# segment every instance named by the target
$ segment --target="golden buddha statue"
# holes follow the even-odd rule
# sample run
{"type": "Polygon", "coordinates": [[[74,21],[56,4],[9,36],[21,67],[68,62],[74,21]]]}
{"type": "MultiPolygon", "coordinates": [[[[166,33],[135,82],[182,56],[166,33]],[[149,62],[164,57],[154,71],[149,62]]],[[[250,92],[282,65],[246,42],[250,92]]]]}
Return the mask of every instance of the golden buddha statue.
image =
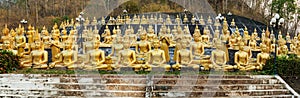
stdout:
{"type": "Polygon", "coordinates": [[[3,36],[2,34],[1,39],[0,41],[3,42],[6,40],[12,40],[10,39],[11,37],[9,35],[9,30],[6,24],[3,30],[2,31],[3,36]]]}
{"type": "Polygon", "coordinates": [[[287,43],[292,43],[291,36],[290,38],[290,34],[291,33],[287,32],[286,39],[287,43]]]}
{"type": "Polygon", "coordinates": [[[297,41],[297,45],[296,45],[294,50],[296,55],[298,56],[296,57],[300,57],[300,43],[298,42],[297,41]]]}
{"type": "Polygon", "coordinates": [[[230,48],[237,50],[238,50],[238,46],[237,48],[238,45],[236,37],[234,34],[232,34],[229,39],[229,44],[230,48]]]}
{"type": "Polygon", "coordinates": [[[84,69],[92,70],[94,69],[107,70],[111,70],[114,68],[111,65],[107,64],[103,64],[105,61],[105,52],[101,50],[99,50],[100,43],[101,42],[96,40],[92,42],[93,46],[93,50],[88,51],[87,55],[86,53],[86,58],[84,63],[82,65],[84,69]]]}
{"type": "Polygon", "coordinates": [[[268,52],[274,52],[275,53],[276,44],[276,40],[273,40],[270,46],[270,51],[268,52]]]}
{"type": "Polygon", "coordinates": [[[176,19],[176,23],[179,24],[181,23],[181,19],[180,19],[179,15],[177,15],[175,21],[176,19]]]}
{"type": "Polygon", "coordinates": [[[142,25],[140,25],[138,30],[136,34],[138,36],[142,33],[144,29],[142,25]]]}
{"type": "MultiPolygon", "coordinates": [[[[257,55],[257,64],[260,65],[255,68],[257,69],[262,70],[263,66],[267,63],[265,62],[270,59],[270,54],[268,52],[268,47],[266,45],[262,45],[261,47],[261,51],[263,51],[257,55]]],[[[254,68],[256,67],[252,67],[254,68]]]]}
{"type": "Polygon", "coordinates": [[[259,35],[258,37],[257,29],[255,27],[253,34],[253,35],[257,41],[260,40],[259,35]]]}
{"type": "Polygon", "coordinates": [[[135,51],[134,51],[130,49],[131,43],[127,41],[125,41],[124,44],[124,49],[119,52],[118,56],[118,60],[117,65],[121,66],[122,67],[127,67],[125,66],[133,67],[135,71],[140,71],[142,67],[142,65],[137,65],[133,64],[136,62],[136,56],[135,51]]]}
{"type": "Polygon", "coordinates": [[[291,53],[295,53],[296,47],[297,47],[297,43],[299,43],[298,38],[296,35],[293,39],[291,44],[290,45],[290,51],[291,53]]]}
{"type": "Polygon", "coordinates": [[[170,71],[170,67],[171,68],[169,65],[165,64],[167,61],[166,59],[164,50],[159,49],[159,47],[160,45],[161,47],[160,42],[159,40],[154,40],[152,44],[153,44],[154,47],[155,48],[148,53],[148,57],[149,57],[146,64],[143,67],[147,69],[146,71],[151,71],[152,69],[152,67],[160,67],[165,68],[165,71],[170,71]]]}
{"type": "Polygon", "coordinates": [[[50,38],[49,33],[46,27],[44,25],[42,32],[41,30],[42,35],[42,39],[44,46],[44,48],[48,48],[46,49],[50,48],[51,43],[50,45],[51,37],[50,38]]]}
{"type": "Polygon", "coordinates": [[[208,27],[205,27],[204,31],[203,29],[203,35],[201,36],[202,40],[202,41],[205,45],[206,47],[210,47],[211,43],[210,42],[210,35],[209,37],[210,31],[209,32],[208,27]]]}
{"type": "MultiPolygon", "coordinates": [[[[83,54],[85,54],[92,50],[93,50],[94,46],[93,48],[93,40],[94,42],[93,38],[93,36],[94,38],[93,33],[88,33],[87,37],[85,42],[83,42],[83,54]]],[[[99,39],[98,41],[100,41],[99,39]]]]}
{"type": "Polygon", "coordinates": [[[61,47],[61,42],[59,40],[59,35],[54,35],[56,34],[52,35],[52,39],[53,39],[50,44],[52,56],[52,61],[57,61],[57,58],[54,57],[62,51],[60,51],[61,47]]]}
{"type": "Polygon", "coordinates": [[[140,33],[140,41],[137,42],[135,49],[137,54],[139,54],[143,55],[147,53],[151,50],[151,44],[147,39],[147,35],[145,29],[144,31],[141,35],[140,33]]]}
{"type": "Polygon", "coordinates": [[[216,27],[213,39],[212,42],[214,48],[216,44],[216,43],[219,39],[220,33],[219,27],[216,27]]]}
{"type": "Polygon", "coordinates": [[[106,23],[106,21],[104,17],[102,15],[101,20],[101,25],[105,25],[106,23]]]}
{"type": "MultiPolygon", "coordinates": [[[[69,36],[68,36],[66,28],[63,28],[62,32],[62,36],[60,37],[60,35],[55,34],[51,34],[59,37],[61,38],[61,42],[64,43],[66,42],[64,41],[68,41],[67,40],[69,36]]],[[[53,36],[52,35],[52,37],[53,37],[53,36]]]]}
{"type": "Polygon", "coordinates": [[[246,40],[245,41],[244,43],[246,43],[251,39],[251,35],[250,37],[247,27],[245,25],[244,32],[244,36],[243,37],[245,38],[242,38],[246,40]]]}
{"type": "Polygon", "coordinates": [[[66,22],[61,22],[60,27],[59,25],[59,29],[61,29],[65,28],[65,24],[64,23],[66,22]]]}
{"type": "Polygon", "coordinates": [[[96,17],[94,17],[92,23],[91,21],[91,25],[97,25],[98,22],[97,21],[96,17]]]}
{"type": "Polygon", "coordinates": [[[232,19],[231,25],[229,26],[234,27],[236,26],[235,21],[235,19],[232,19]]]}
{"type": "Polygon", "coordinates": [[[286,44],[286,41],[284,40],[278,40],[278,46],[279,44],[277,51],[276,50],[277,55],[282,56],[287,56],[288,52],[289,52],[288,48],[286,44]]]}
{"type": "Polygon", "coordinates": [[[142,15],[141,20],[141,24],[148,24],[148,21],[146,17],[144,16],[146,15],[142,15]]]}
{"type": "Polygon", "coordinates": [[[185,13],[183,21],[185,23],[189,22],[187,15],[185,13]]]}
{"type": "Polygon", "coordinates": [[[137,40],[137,36],[134,34],[134,30],[133,29],[129,24],[128,27],[125,31],[124,40],[132,41],[130,42],[134,45],[135,45],[137,40]]]}
{"type": "Polygon", "coordinates": [[[163,24],[160,29],[160,31],[158,35],[160,36],[158,37],[162,37],[166,35],[167,33],[167,28],[165,24],[163,24]]]}
{"type": "Polygon", "coordinates": [[[156,38],[157,38],[157,34],[156,36],[154,29],[152,25],[149,25],[148,30],[147,36],[147,40],[151,42],[156,38]]]}
{"type": "Polygon", "coordinates": [[[188,26],[184,26],[184,32],[183,39],[188,41],[189,43],[192,39],[192,37],[190,32],[188,26]]]}
{"type": "Polygon", "coordinates": [[[159,24],[163,24],[164,23],[164,19],[163,19],[161,14],[160,13],[158,20],[157,24],[158,23],[159,24]]]}
{"type": "Polygon", "coordinates": [[[150,15],[149,24],[156,24],[156,22],[154,18],[153,14],[150,15]]]}
{"type": "Polygon", "coordinates": [[[208,16],[207,24],[210,25],[214,24],[212,22],[211,16],[208,16]]]}
{"type": "Polygon", "coordinates": [[[17,32],[17,36],[15,37],[16,43],[16,47],[18,51],[18,56],[21,56],[22,53],[26,51],[24,50],[26,45],[26,38],[23,34],[24,30],[24,28],[19,28],[17,32]]]}
{"type": "Polygon", "coordinates": [[[228,30],[228,26],[226,18],[224,18],[223,26],[222,30],[223,32],[221,36],[222,43],[223,42],[228,42],[230,38],[230,31],[228,30]]]}
{"type": "Polygon", "coordinates": [[[26,32],[26,36],[28,40],[29,45],[31,43],[33,43],[33,34],[35,34],[34,27],[33,27],[30,25],[29,24],[28,31],[26,32]]]}
{"type": "Polygon", "coordinates": [[[103,32],[101,36],[104,37],[104,42],[102,43],[108,44],[112,44],[113,38],[112,38],[110,30],[106,24],[106,29],[104,30],[104,34],[103,32]]]}
{"type": "Polygon", "coordinates": [[[122,36],[117,36],[115,40],[114,38],[114,42],[111,47],[111,52],[108,56],[112,58],[112,62],[115,63],[117,61],[118,53],[122,50],[124,49],[123,43],[123,39],[122,36]]]}
{"type": "Polygon", "coordinates": [[[117,35],[121,35],[122,33],[122,32],[119,26],[117,26],[116,33],[117,31],[117,35]]]}
{"type": "Polygon", "coordinates": [[[8,40],[4,40],[2,47],[3,50],[11,51],[14,55],[17,55],[18,50],[17,52],[17,50],[13,50],[11,42],[8,40]]]}
{"type": "Polygon", "coordinates": [[[194,42],[192,42],[190,46],[190,51],[191,49],[193,56],[194,54],[194,59],[196,60],[200,60],[204,54],[205,50],[204,52],[204,46],[201,41],[201,34],[199,32],[195,32],[193,35],[194,42]]]}
{"type": "Polygon", "coordinates": [[[93,34],[92,33],[93,37],[93,40],[97,40],[100,41],[101,40],[101,36],[99,35],[99,31],[97,27],[97,25],[95,25],[94,28],[93,32],[92,30],[93,34]]]}
{"type": "Polygon", "coordinates": [[[12,48],[15,49],[15,45],[14,47],[15,41],[16,33],[14,29],[11,29],[10,32],[10,42],[12,46],[13,44],[12,48]]]}
{"type": "Polygon", "coordinates": [[[136,13],[133,17],[132,23],[130,24],[139,24],[139,21],[137,16],[136,13]]]}
{"type": "Polygon", "coordinates": [[[200,34],[201,37],[201,35],[200,30],[197,24],[194,30],[194,33],[200,34]]]}
{"type": "Polygon", "coordinates": [[[32,68],[30,67],[37,69],[47,69],[48,67],[47,63],[48,61],[48,52],[44,50],[43,45],[43,43],[41,41],[37,40],[34,43],[36,48],[34,49],[36,50],[31,51],[30,56],[31,58],[27,60],[23,61],[22,61],[20,65],[24,68],[32,68]]]}
{"type": "Polygon", "coordinates": [[[72,51],[72,46],[73,44],[71,40],[69,40],[65,42],[65,50],[64,50],[58,54],[57,53],[56,58],[59,58],[55,61],[54,61],[50,64],[50,68],[58,68],[65,67],[69,69],[74,69],[78,67],[75,63],[77,62],[77,52],[73,50],[72,51]]]}
{"type": "Polygon", "coordinates": [[[205,25],[205,22],[202,15],[201,14],[199,21],[200,25],[205,25]]]}
{"type": "Polygon", "coordinates": [[[242,42],[240,43],[239,44],[239,51],[235,53],[234,60],[235,64],[236,64],[238,69],[244,71],[249,70],[247,69],[252,67],[253,66],[249,66],[249,56],[247,52],[245,51],[244,47],[244,43],[242,42]]]}
{"type": "Polygon", "coordinates": [[[82,40],[85,41],[86,41],[88,33],[89,33],[89,29],[88,31],[87,26],[84,26],[84,27],[81,37],[82,35],[82,40]]]}
{"type": "Polygon", "coordinates": [[[59,31],[57,23],[55,23],[51,32],[52,35],[53,33],[57,35],[61,34],[60,33],[60,31],[59,31]]]}
{"type": "Polygon", "coordinates": [[[211,54],[211,60],[212,64],[208,67],[215,69],[216,70],[221,70],[226,71],[230,70],[235,69],[235,66],[230,65],[226,65],[227,60],[226,51],[225,53],[226,49],[225,45],[222,44],[221,40],[217,40],[219,41],[216,41],[216,50],[213,50],[211,54]]]}
{"type": "Polygon", "coordinates": [[[220,19],[216,19],[214,25],[214,26],[218,27],[222,25],[221,24],[219,20],[220,19]]]}
{"type": "Polygon", "coordinates": [[[191,23],[194,25],[196,23],[196,19],[194,15],[193,15],[191,19],[191,23]]]}
{"type": "Polygon", "coordinates": [[[254,36],[251,36],[251,38],[249,42],[249,47],[253,50],[257,50],[257,42],[254,36]]]}
{"type": "MultiPolygon", "coordinates": [[[[113,40],[114,41],[118,35],[117,36],[117,32],[116,27],[114,27],[112,32],[114,33],[111,35],[113,40]]],[[[125,30],[125,32],[126,32],[126,31],[125,30]]]]}
{"type": "Polygon", "coordinates": [[[167,15],[166,21],[166,25],[167,23],[168,25],[172,24],[172,19],[171,21],[170,15],[167,15]]]}
{"type": "Polygon", "coordinates": [[[176,56],[176,64],[175,64],[171,67],[176,70],[181,70],[181,67],[191,67],[197,70],[198,69],[199,71],[199,66],[195,64],[192,64],[193,60],[193,55],[191,51],[187,49],[188,44],[187,46],[187,44],[188,42],[184,40],[182,40],[181,45],[182,48],[179,50],[178,50],[176,55],[173,56],[176,56]]]}
{"type": "Polygon", "coordinates": [[[88,17],[87,16],[84,22],[84,26],[86,26],[90,24],[90,21],[88,17]]]}

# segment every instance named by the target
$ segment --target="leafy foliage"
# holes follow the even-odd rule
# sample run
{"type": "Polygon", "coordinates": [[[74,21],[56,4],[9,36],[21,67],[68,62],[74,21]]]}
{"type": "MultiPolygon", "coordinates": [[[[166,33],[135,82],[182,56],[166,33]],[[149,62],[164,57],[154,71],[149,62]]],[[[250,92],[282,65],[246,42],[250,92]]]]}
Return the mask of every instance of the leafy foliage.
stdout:
{"type": "Polygon", "coordinates": [[[299,58],[295,55],[294,54],[287,57],[277,57],[276,62],[276,66],[274,63],[274,59],[272,59],[268,60],[266,64],[263,69],[265,74],[278,74],[282,76],[298,76],[299,78],[300,74],[300,71],[299,73],[300,67],[300,58],[299,58]]]}
{"type": "Polygon", "coordinates": [[[10,73],[20,68],[20,66],[19,57],[15,55],[10,51],[9,51],[4,50],[0,51],[0,74],[5,73],[10,73]]]}

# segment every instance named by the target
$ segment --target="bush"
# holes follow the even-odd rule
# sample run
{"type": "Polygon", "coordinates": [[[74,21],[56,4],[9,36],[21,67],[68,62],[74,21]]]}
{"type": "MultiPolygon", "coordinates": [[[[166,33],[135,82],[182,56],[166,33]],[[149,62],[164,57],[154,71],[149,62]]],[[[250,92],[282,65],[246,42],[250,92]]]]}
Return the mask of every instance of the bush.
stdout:
{"type": "Polygon", "coordinates": [[[6,73],[10,73],[14,71],[15,71],[20,68],[19,56],[18,58],[18,56],[13,54],[11,51],[1,50],[0,53],[0,74],[6,73]]]}
{"type": "Polygon", "coordinates": [[[263,69],[263,72],[266,74],[279,74],[281,76],[298,76],[299,78],[300,74],[300,58],[299,58],[295,55],[294,54],[287,57],[277,57],[276,62],[276,66],[274,63],[274,56],[272,59],[268,60],[266,64],[263,69]]]}

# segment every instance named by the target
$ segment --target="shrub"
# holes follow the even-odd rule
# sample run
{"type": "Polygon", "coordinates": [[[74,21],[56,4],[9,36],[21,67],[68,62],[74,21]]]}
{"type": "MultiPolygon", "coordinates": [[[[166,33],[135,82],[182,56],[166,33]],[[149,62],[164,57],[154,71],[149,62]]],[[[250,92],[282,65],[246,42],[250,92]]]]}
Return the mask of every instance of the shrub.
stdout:
{"type": "Polygon", "coordinates": [[[268,60],[266,64],[263,69],[263,72],[266,74],[279,74],[281,76],[298,76],[299,78],[300,74],[300,57],[299,59],[296,55],[292,54],[294,55],[289,55],[289,57],[277,57],[276,62],[276,66],[274,63],[274,56],[272,59],[268,60]]]}
{"type": "Polygon", "coordinates": [[[15,71],[20,68],[19,56],[18,58],[18,56],[13,54],[11,51],[1,50],[0,53],[0,74],[5,73],[10,73],[14,71],[15,71]]]}

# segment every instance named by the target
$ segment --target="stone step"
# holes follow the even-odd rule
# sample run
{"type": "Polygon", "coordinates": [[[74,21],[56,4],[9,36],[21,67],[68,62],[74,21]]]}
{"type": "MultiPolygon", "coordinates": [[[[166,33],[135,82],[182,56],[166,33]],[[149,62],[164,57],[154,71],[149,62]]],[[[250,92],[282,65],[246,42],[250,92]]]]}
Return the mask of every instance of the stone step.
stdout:
{"type": "Polygon", "coordinates": [[[114,90],[88,90],[70,89],[23,89],[7,88],[5,89],[1,88],[0,90],[0,94],[11,95],[46,95],[63,96],[79,96],[86,95],[90,96],[107,97],[142,97],[145,95],[146,91],[132,91],[114,90]]]}
{"type": "MultiPolygon", "coordinates": [[[[223,97],[209,97],[204,95],[200,97],[200,98],[242,98],[240,97],[247,98],[298,98],[292,95],[270,95],[256,96],[237,96],[223,97]]],[[[151,97],[154,98],[166,98],[164,97],[151,97]]],[[[187,97],[190,98],[199,98],[199,97],[187,97]]]]}
{"type": "Polygon", "coordinates": [[[153,83],[156,84],[183,84],[187,83],[192,84],[209,84],[210,82],[214,83],[227,84],[281,84],[281,82],[279,80],[275,79],[213,79],[207,80],[191,79],[170,79],[172,78],[168,79],[164,78],[165,79],[152,79],[153,83]]]}
{"type": "Polygon", "coordinates": [[[281,89],[265,90],[234,90],[230,91],[216,90],[210,90],[194,91],[182,90],[178,89],[180,90],[162,91],[152,91],[152,95],[155,97],[200,97],[206,95],[206,96],[211,95],[213,96],[211,97],[222,97],[239,96],[258,96],[275,95],[291,95],[290,91],[285,89],[281,89]]]}
{"type": "Polygon", "coordinates": [[[226,91],[231,90],[264,90],[281,89],[285,89],[284,85],[282,84],[265,84],[267,85],[263,84],[255,84],[257,85],[247,84],[228,85],[224,85],[220,84],[222,85],[155,85],[153,86],[153,90],[158,90],[162,91],[166,90],[179,89],[179,88],[184,89],[189,89],[195,91],[199,91],[210,88],[218,88],[218,89],[226,91]]]}

